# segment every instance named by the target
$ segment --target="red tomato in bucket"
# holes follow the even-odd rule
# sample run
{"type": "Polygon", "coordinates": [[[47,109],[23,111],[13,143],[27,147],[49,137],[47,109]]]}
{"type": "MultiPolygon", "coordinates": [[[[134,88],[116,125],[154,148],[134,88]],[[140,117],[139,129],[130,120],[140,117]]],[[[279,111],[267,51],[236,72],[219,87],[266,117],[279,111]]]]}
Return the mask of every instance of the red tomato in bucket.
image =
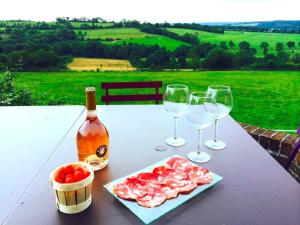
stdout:
{"type": "Polygon", "coordinates": [[[90,172],[84,168],[80,166],[76,165],[71,165],[71,164],[61,168],[55,178],[54,178],[56,182],[63,183],[71,183],[78,182],[86,178],[90,175],[90,172]]]}

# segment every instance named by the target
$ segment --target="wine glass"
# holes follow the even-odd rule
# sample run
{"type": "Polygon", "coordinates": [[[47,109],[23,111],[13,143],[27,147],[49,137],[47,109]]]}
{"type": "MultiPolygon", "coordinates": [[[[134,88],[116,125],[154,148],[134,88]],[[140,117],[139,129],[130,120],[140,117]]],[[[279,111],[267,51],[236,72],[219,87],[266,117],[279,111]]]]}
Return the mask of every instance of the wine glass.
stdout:
{"type": "Polygon", "coordinates": [[[211,149],[222,149],[226,147],[226,143],[222,141],[217,139],[218,121],[223,118],[227,116],[231,110],[233,106],[233,102],[232,95],[230,87],[221,85],[214,85],[208,87],[208,91],[207,92],[211,94],[215,98],[216,104],[216,111],[215,128],[215,132],[214,139],[205,142],[206,147],[210,148],[211,149]]]}
{"type": "Polygon", "coordinates": [[[176,147],[181,146],[185,144],[185,140],[184,139],[177,136],[177,119],[185,114],[187,106],[189,94],[188,86],[181,84],[170,84],[172,85],[167,85],[167,86],[164,98],[164,104],[165,110],[173,116],[174,120],[174,137],[167,138],[165,141],[168,145],[176,147]]]}
{"type": "Polygon", "coordinates": [[[202,130],[212,125],[214,121],[216,116],[215,112],[216,108],[215,100],[211,94],[206,92],[193,92],[189,98],[189,103],[186,116],[188,120],[193,126],[197,128],[199,137],[198,147],[197,151],[190,152],[187,156],[189,160],[194,161],[192,162],[202,163],[210,161],[211,157],[208,153],[201,151],[202,139],[201,141],[202,134],[202,130]]]}

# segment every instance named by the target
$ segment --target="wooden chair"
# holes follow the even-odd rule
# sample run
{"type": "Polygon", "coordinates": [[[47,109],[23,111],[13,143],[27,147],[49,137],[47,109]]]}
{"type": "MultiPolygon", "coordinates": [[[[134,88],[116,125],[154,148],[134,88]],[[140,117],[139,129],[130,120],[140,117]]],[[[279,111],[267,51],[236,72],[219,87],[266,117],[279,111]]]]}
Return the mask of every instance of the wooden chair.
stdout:
{"type": "MultiPolygon", "coordinates": [[[[286,165],[285,164],[285,169],[288,170],[292,162],[293,161],[297,154],[300,150],[300,138],[299,138],[298,142],[295,147],[295,148],[291,154],[286,165]]],[[[297,131],[297,134],[300,135],[300,126],[297,131]]]]}
{"type": "Polygon", "coordinates": [[[163,87],[162,86],[162,81],[152,81],[148,82],[119,82],[101,83],[101,88],[106,90],[105,91],[105,95],[101,96],[101,100],[107,105],[111,102],[116,102],[135,101],[155,101],[157,105],[158,104],[162,101],[163,97],[161,93],[159,93],[159,88],[163,87]],[[109,95],[109,89],[129,89],[132,88],[154,88],[156,93],[152,94],[147,94],[115,95],[109,95]]]}

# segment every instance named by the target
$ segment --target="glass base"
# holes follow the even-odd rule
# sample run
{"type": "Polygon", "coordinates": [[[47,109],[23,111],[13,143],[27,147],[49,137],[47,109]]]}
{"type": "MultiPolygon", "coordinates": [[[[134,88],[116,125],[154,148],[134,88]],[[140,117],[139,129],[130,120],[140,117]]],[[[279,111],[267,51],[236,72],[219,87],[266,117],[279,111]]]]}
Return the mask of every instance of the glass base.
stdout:
{"type": "Polygon", "coordinates": [[[95,155],[92,155],[88,157],[85,161],[92,166],[94,171],[100,170],[104,168],[108,165],[108,159],[102,159],[95,155]]]}
{"type": "Polygon", "coordinates": [[[176,139],[173,137],[169,137],[171,138],[168,138],[165,140],[166,144],[170,145],[171,146],[177,147],[182,146],[187,142],[182,138],[177,137],[176,139]]]}
{"type": "Polygon", "coordinates": [[[224,149],[226,147],[226,143],[222,141],[218,140],[217,141],[211,140],[209,140],[205,142],[205,146],[211,149],[218,150],[224,149]]]}
{"type": "Polygon", "coordinates": [[[157,151],[166,151],[167,149],[167,147],[163,145],[157,145],[159,146],[155,146],[154,149],[157,151]]]}
{"type": "Polygon", "coordinates": [[[190,161],[198,163],[202,163],[209,162],[211,160],[211,156],[208,153],[204,152],[200,152],[200,154],[197,153],[199,152],[193,151],[195,152],[190,152],[187,156],[190,161]]]}

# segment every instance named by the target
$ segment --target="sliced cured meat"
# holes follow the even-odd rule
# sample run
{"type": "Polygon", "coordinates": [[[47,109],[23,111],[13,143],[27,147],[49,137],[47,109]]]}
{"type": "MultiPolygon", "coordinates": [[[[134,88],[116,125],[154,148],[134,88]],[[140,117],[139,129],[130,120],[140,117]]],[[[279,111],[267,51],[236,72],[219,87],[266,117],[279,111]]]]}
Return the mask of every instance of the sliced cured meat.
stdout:
{"type": "Polygon", "coordinates": [[[172,169],[168,166],[167,165],[165,166],[156,167],[153,171],[153,175],[154,173],[157,178],[157,181],[161,183],[164,183],[164,180],[167,179],[181,180],[186,179],[188,178],[187,173],[184,171],[172,169]]]}
{"type": "Polygon", "coordinates": [[[183,180],[179,181],[181,180],[170,179],[166,179],[163,181],[163,185],[170,187],[170,188],[179,190],[179,188],[184,187],[188,182],[187,180],[183,180]]]}
{"type": "Polygon", "coordinates": [[[117,184],[114,188],[114,193],[119,197],[128,200],[136,200],[139,205],[150,208],[158,206],[168,199],[176,198],[180,194],[188,194],[194,190],[199,185],[210,183],[212,180],[212,176],[208,169],[200,167],[190,163],[187,159],[180,157],[173,157],[164,165],[154,168],[152,172],[146,172],[140,173],[135,176],[127,178],[123,183],[117,184]]]}
{"type": "Polygon", "coordinates": [[[119,183],[121,184],[117,184],[114,188],[114,191],[113,192],[119,197],[123,199],[129,200],[136,199],[137,196],[132,194],[127,184],[123,183],[119,183]]]}
{"type": "Polygon", "coordinates": [[[135,183],[129,183],[127,184],[129,188],[129,189],[131,192],[131,194],[137,198],[144,196],[147,194],[148,194],[147,188],[146,186],[142,186],[135,183]]]}
{"type": "Polygon", "coordinates": [[[139,180],[148,182],[149,181],[157,180],[157,175],[151,172],[143,172],[145,173],[141,173],[136,176],[136,178],[140,179],[139,180]]]}
{"type": "Polygon", "coordinates": [[[144,186],[148,183],[147,182],[139,179],[140,178],[134,177],[131,177],[127,178],[125,182],[126,184],[133,183],[137,185],[144,186]]]}
{"type": "Polygon", "coordinates": [[[199,185],[203,184],[207,184],[211,182],[212,180],[212,176],[208,169],[197,166],[191,166],[186,169],[186,173],[187,173],[190,180],[192,180],[199,185]]]}
{"type": "Polygon", "coordinates": [[[162,185],[161,189],[165,194],[167,199],[169,199],[176,198],[178,194],[178,189],[172,189],[172,188],[168,186],[162,185]]]}
{"type": "Polygon", "coordinates": [[[126,183],[121,183],[115,186],[114,193],[116,193],[120,198],[127,199],[137,199],[135,198],[146,196],[144,195],[148,194],[146,187],[147,186],[142,186],[132,182],[128,183],[124,182],[126,183]]]}
{"type": "Polygon", "coordinates": [[[186,172],[181,170],[174,170],[174,172],[168,174],[167,178],[176,180],[180,180],[178,181],[188,179],[188,176],[186,172]]]}
{"type": "Polygon", "coordinates": [[[152,173],[157,176],[165,176],[169,174],[170,172],[175,171],[171,169],[168,165],[163,165],[165,166],[160,166],[153,169],[152,173]]]}
{"type": "Polygon", "coordinates": [[[186,159],[182,157],[174,157],[170,159],[167,163],[171,168],[178,170],[182,170],[184,171],[187,167],[191,165],[189,161],[186,159]]]}
{"type": "Polygon", "coordinates": [[[182,194],[188,194],[194,190],[196,187],[197,189],[197,183],[196,183],[192,180],[187,180],[185,185],[182,187],[178,188],[178,192],[182,194]]]}
{"type": "Polygon", "coordinates": [[[146,173],[141,173],[136,176],[136,178],[140,180],[141,181],[146,183],[148,187],[157,188],[161,187],[160,186],[160,184],[158,180],[158,176],[157,175],[152,173],[153,172],[144,172],[146,173]]]}
{"type": "Polygon", "coordinates": [[[150,208],[158,206],[165,202],[167,198],[165,193],[161,190],[157,188],[155,190],[154,188],[151,192],[144,196],[136,199],[138,204],[145,207],[150,208]]]}

